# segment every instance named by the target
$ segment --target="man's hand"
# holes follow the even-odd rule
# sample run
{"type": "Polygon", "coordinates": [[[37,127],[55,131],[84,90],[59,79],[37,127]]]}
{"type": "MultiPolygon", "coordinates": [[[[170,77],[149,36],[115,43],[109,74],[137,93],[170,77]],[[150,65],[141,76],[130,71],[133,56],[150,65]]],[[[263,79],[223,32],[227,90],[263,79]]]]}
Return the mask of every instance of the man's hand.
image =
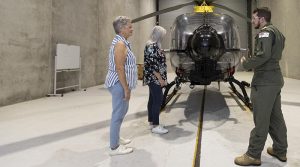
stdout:
{"type": "Polygon", "coordinates": [[[241,58],[241,63],[242,63],[248,59],[244,56],[241,58]]]}

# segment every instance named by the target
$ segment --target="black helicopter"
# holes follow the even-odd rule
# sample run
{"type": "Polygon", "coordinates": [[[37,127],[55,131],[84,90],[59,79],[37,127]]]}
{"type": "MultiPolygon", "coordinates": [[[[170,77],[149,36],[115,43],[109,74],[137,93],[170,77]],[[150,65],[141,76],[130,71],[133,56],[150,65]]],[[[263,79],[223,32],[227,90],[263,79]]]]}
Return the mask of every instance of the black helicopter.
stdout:
{"type": "Polygon", "coordinates": [[[213,8],[216,7],[229,11],[245,19],[250,23],[250,19],[243,15],[223,5],[217,4],[212,1],[198,0],[167,8],[132,20],[133,23],[158,15],[176,10],[189,5],[194,5],[194,12],[180,15],[175,20],[171,30],[171,49],[164,51],[169,52],[170,56],[171,64],[176,74],[176,79],[167,85],[164,92],[163,103],[161,107],[163,109],[180,88],[181,83],[190,83],[190,88],[194,88],[195,85],[208,85],[212,82],[218,82],[220,88],[220,81],[228,82],[230,85],[233,91],[244,103],[247,107],[252,108],[250,101],[245,88],[250,86],[250,84],[244,81],[241,82],[237,80],[233,76],[240,61],[241,56],[241,52],[246,50],[240,48],[239,35],[233,19],[231,16],[224,14],[220,14],[213,12],[213,8]],[[242,92],[242,94],[236,89],[235,84],[239,87],[242,92]],[[173,90],[169,95],[169,90],[174,86],[173,90]]]}

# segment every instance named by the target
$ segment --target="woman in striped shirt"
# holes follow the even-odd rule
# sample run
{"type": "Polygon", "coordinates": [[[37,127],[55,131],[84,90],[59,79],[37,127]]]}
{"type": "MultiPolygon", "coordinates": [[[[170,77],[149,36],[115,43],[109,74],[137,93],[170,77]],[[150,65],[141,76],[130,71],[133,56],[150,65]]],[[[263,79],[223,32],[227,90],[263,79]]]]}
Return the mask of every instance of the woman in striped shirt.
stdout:
{"type": "Polygon", "coordinates": [[[113,25],[116,35],[112,42],[109,53],[109,59],[108,72],[106,78],[105,85],[108,89],[112,96],[112,117],[110,127],[110,155],[114,155],[127,154],[132,152],[134,150],[132,148],[124,146],[132,141],[128,139],[124,139],[120,137],[120,128],[123,120],[128,110],[131,91],[133,89],[136,87],[137,79],[137,73],[136,58],[131,50],[130,43],[126,40],[133,34],[133,28],[131,23],[131,19],[125,16],[119,16],[114,20],[113,25]]]}

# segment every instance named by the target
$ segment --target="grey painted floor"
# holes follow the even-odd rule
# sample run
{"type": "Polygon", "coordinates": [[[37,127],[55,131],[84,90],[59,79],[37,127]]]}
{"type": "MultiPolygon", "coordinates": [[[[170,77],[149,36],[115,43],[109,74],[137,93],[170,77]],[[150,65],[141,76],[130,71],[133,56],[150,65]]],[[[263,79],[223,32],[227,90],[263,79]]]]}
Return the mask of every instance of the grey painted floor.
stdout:
{"type": "MultiPolygon", "coordinates": [[[[169,129],[169,133],[164,135],[153,135],[148,128],[146,110],[148,95],[148,87],[144,87],[139,80],[139,87],[133,92],[130,104],[130,108],[122,127],[121,135],[134,141],[130,144],[134,149],[134,153],[126,155],[110,157],[108,154],[109,124],[111,113],[111,98],[109,92],[102,86],[89,88],[85,91],[79,91],[68,93],[63,97],[47,97],[31,101],[3,107],[0,108],[0,164],[4,167],[124,167],[184,167],[193,166],[200,112],[204,86],[196,86],[192,91],[187,85],[183,85],[181,90],[172,100],[161,115],[161,122],[169,129]]],[[[199,130],[202,134],[200,146],[201,150],[200,167],[234,167],[233,159],[246,151],[250,131],[253,126],[252,115],[231,92],[227,83],[221,83],[220,92],[215,82],[207,87],[205,94],[205,100],[203,120],[203,127],[199,130]]],[[[283,110],[288,129],[288,136],[289,146],[287,163],[282,163],[266,154],[266,147],[262,155],[262,167],[300,167],[300,135],[299,131],[300,123],[300,80],[285,79],[286,84],[282,91],[283,110]]],[[[250,81],[252,73],[236,73],[235,78],[242,80],[250,81]]],[[[266,146],[272,145],[269,137],[266,146]]]]}

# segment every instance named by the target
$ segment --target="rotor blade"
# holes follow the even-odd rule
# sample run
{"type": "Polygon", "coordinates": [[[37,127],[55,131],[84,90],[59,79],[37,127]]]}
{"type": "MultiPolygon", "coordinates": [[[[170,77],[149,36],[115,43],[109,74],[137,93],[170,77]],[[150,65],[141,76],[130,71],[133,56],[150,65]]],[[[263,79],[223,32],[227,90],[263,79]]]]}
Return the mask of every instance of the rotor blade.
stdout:
{"type": "Polygon", "coordinates": [[[235,14],[240,17],[246,20],[246,21],[251,23],[251,19],[244,15],[240,13],[229,8],[225,6],[214,3],[212,3],[210,4],[219,8],[223,9],[235,14]]]}
{"type": "Polygon", "coordinates": [[[161,10],[160,10],[156,12],[151,13],[138,18],[132,20],[132,23],[134,23],[148,18],[156,16],[162,14],[176,10],[177,10],[181,8],[186,6],[195,4],[195,2],[193,1],[191,2],[186,3],[179,5],[175,6],[161,10]]]}

